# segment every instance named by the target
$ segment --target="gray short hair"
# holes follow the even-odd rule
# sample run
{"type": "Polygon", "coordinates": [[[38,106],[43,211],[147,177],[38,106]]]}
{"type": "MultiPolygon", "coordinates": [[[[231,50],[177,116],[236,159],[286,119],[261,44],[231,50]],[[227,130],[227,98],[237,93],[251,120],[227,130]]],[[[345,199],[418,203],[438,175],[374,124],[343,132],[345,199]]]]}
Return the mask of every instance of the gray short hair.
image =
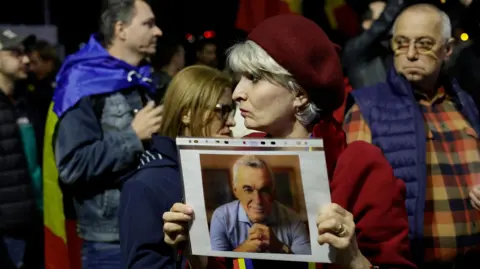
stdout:
{"type": "Polygon", "coordinates": [[[273,183],[274,181],[274,176],[273,172],[269,166],[266,162],[253,155],[245,155],[238,159],[233,166],[233,187],[236,187],[236,185],[238,178],[238,171],[241,166],[247,166],[252,168],[265,169],[267,170],[272,180],[273,183]]]}
{"type": "MultiPolygon", "coordinates": [[[[294,93],[303,90],[291,73],[275,61],[266,51],[253,41],[247,39],[247,41],[236,44],[228,50],[227,66],[235,73],[248,74],[252,75],[261,79],[265,79],[271,83],[288,89],[294,93]]],[[[310,101],[302,110],[297,112],[296,117],[301,124],[305,126],[311,124],[318,116],[321,110],[312,102],[310,101]]]]}
{"type": "Polygon", "coordinates": [[[404,10],[396,19],[392,28],[392,32],[395,33],[398,18],[404,13],[410,11],[418,11],[422,12],[431,11],[436,11],[440,17],[441,21],[441,35],[445,42],[452,38],[452,28],[451,21],[448,15],[443,11],[433,5],[429,4],[426,4],[422,3],[424,4],[419,4],[413,5],[404,10]]]}
{"type": "Polygon", "coordinates": [[[108,47],[112,44],[115,37],[115,24],[119,21],[125,24],[130,24],[133,18],[135,9],[135,2],[138,0],[107,0],[105,8],[101,15],[100,30],[102,37],[104,45],[108,47]]]}

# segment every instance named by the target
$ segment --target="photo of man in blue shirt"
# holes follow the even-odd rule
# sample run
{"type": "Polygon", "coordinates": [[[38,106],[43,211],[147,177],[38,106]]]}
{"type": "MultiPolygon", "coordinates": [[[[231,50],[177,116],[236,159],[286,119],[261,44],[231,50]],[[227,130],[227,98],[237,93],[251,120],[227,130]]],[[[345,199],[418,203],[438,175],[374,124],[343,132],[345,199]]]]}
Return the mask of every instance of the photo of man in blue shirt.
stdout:
{"type": "Polygon", "coordinates": [[[237,199],[229,203],[222,205],[215,210],[211,219],[210,236],[212,251],[258,252],[311,255],[311,247],[308,230],[305,224],[296,212],[275,200],[275,182],[273,173],[267,163],[255,156],[246,155],[238,159],[233,166],[233,193],[237,199]]]}

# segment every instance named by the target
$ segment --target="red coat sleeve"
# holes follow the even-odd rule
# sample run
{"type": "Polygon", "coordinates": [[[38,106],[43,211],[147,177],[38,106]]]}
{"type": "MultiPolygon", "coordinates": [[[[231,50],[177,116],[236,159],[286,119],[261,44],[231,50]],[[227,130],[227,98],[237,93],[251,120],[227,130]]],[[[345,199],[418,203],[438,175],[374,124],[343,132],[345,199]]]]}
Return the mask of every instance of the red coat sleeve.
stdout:
{"type": "Polygon", "coordinates": [[[391,268],[416,268],[411,258],[408,235],[408,220],[405,205],[405,196],[406,190],[403,181],[395,178],[391,167],[379,148],[362,141],[358,141],[351,144],[343,151],[338,160],[334,174],[330,184],[331,188],[332,201],[345,208],[353,214],[355,220],[357,241],[364,256],[374,265],[385,265],[391,268]]]}

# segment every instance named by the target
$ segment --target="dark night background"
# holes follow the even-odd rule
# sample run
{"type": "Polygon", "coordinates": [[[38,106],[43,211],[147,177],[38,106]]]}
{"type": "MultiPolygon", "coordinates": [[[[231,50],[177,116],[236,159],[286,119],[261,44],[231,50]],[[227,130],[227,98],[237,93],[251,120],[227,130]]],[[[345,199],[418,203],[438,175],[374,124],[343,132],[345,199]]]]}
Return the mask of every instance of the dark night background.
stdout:
{"type": "MultiPolygon", "coordinates": [[[[234,29],[238,0],[151,0],[150,3],[156,15],[158,24],[166,34],[184,35],[188,33],[199,34],[206,30],[212,29],[216,31],[222,46],[241,38],[241,34],[234,29]]],[[[102,4],[102,0],[86,0],[80,1],[70,0],[49,0],[49,5],[51,24],[57,25],[59,42],[65,46],[68,54],[75,51],[80,43],[86,41],[91,33],[96,31],[102,4]]],[[[0,24],[44,24],[44,0],[7,0],[8,8],[4,5],[0,12],[0,24]]],[[[326,26],[326,20],[323,14],[323,0],[304,0],[304,15],[315,20],[322,26],[326,26]]],[[[359,0],[354,2],[363,2],[359,0]]]]}
{"type": "MultiPolygon", "coordinates": [[[[214,30],[217,34],[220,50],[224,49],[232,43],[242,38],[242,32],[235,30],[234,26],[237,12],[238,0],[149,0],[157,18],[157,24],[165,34],[183,36],[187,33],[198,35],[207,30],[214,30]]],[[[57,26],[59,42],[65,46],[66,53],[69,54],[77,50],[80,43],[87,41],[90,34],[97,30],[103,0],[48,0],[50,15],[50,23],[57,26]]],[[[4,4],[0,10],[0,24],[44,24],[44,0],[4,0],[4,4]]],[[[317,22],[327,33],[333,41],[342,45],[346,37],[330,30],[324,12],[324,0],[303,0],[303,15],[317,22]]],[[[367,0],[346,0],[358,13],[365,9],[367,0]]]]}

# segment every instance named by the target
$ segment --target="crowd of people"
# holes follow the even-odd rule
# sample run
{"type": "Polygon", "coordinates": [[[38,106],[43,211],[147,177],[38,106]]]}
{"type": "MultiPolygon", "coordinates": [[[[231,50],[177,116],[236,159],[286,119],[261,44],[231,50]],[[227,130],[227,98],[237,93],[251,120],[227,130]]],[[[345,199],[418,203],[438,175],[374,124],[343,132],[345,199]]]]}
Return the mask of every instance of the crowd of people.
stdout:
{"type": "MultiPolygon", "coordinates": [[[[323,139],[332,202],[318,209],[314,244],[328,245],[335,250],[334,264],[315,264],[315,268],[365,269],[369,268],[478,269],[480,250],[480,124],[477,76],[465,74],[457,78],[451,56],[455,51],[451,20],[445,12],[430,4],[406,4],[402,1],[372,2],[368,14],[362,17],[364,31],[340,50],[316,23],[300,15],[279,15],[267,19],[227,51],[227,71],[217,69],[216,45],[208,41],[201,42],[196,52],[197,62],[185,68],[185,51],[180,42],[156,43],[164,34],[155,23],[155,15],[145,0],[111,0],[102,14],[100,28],[79,51],[69,56],[60,64],[53,47],[44,41],[20,35],[8,29],[0,30],[0,269],[7,269],[191,268],[196,269],[235,268],[237,259],[189,255],[187,251],[189,226],[194,217],[193,208],[184,203],[182,179],[175,137],[235,137],[249,129],[247,138],[279,138],[323,139]],[[74,222],[73,237],[68,223],[74,222]],[[80,241],[81,249],[71,247],[80,241]],[[346,85],[346,76],[353,87],[346,85]]],[[[295,233],[278,236],[274,232],[283,227],[264,226],[264,218],[250,214],[238,191],[237,200],[220,209],[244,213],[245,227],[229,223],[216,211],[213,239],[222,250],[248,252],[303,253],[301,245],[287,244],[295,233]],[[227,235],[233,229],[241,229],[242,240],[230,241],[227,235]]],[[[303,263],[254,260],[250,264],[255,268],[313,268],[303,263]]],[[[459,64],[479,71],[478,49],[464,51],[471,60],[459,64]]],[[[461,2],[469,13],[480,12],[479,0],[465,0],[461,2]]],[[[262,167],[239,162],[238,166],[254,170],[262,167]]],[[[260,198],[251,198],[257,207],[265,206],[260,198]]],[[[480,32],[478,15],[472,19],[480,32]]]]}

